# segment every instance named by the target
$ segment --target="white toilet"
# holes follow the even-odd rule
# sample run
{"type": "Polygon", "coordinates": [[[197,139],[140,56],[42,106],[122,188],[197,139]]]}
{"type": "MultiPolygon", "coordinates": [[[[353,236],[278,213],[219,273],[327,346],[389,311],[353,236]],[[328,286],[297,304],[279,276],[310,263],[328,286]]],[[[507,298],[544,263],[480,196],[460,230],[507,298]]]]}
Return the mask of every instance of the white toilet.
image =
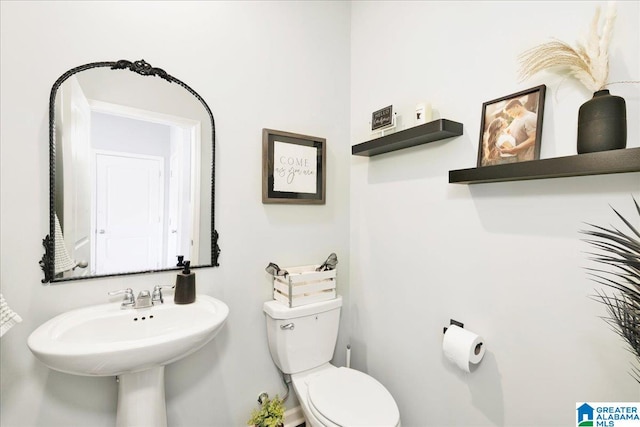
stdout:
{"type": "Polygon", "coordinates": [[[357,427],[400,427],[400,417],[398,408],[392,396],[382,384],[368,375],[352,369],[334,366],[329,363],[332,358],[337,339],[342,298],[338,295],[336,299],[293,308],[289,308],[277,301],[264,302],[264,311],[266,315],[269,347],[272,358],[281,371],[291,375],[293,386],[306,418],[311,427],[357,427]]]}

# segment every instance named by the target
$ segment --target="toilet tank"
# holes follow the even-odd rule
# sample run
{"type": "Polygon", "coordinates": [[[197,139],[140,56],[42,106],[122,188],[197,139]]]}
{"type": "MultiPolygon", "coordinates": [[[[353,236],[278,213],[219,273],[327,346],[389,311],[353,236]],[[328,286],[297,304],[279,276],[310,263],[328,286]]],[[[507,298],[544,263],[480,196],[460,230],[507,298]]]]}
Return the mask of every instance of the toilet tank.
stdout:
{"type": "Polygon", "coordinates": [[[338,296],[331,300],[290,308],[277,301],[266,301],[263,308],[266,316],[267,332],[270,353],[275,363],[281,371],[287,374],[293,374],[317,367],[327,363],[332,359],[338,335],[340,311],[342,304],[342,296],[338,296]]]}

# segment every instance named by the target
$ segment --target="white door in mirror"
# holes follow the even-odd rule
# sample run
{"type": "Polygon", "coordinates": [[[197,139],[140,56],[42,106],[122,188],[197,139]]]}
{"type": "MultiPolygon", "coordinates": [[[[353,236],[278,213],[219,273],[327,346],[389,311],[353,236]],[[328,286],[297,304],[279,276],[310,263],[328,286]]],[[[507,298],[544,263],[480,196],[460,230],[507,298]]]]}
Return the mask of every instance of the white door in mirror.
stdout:
{"type": "Polygon", "coordinates": [[[161,268],[162,258],[162,230],[164,210],[164,164],[161,157],[143,156],[102,152],[96,152],[97,179],[96,222],[97,229],[95,258],[96,274],[106,274],[127,271],[141,271],[161,268]]]}

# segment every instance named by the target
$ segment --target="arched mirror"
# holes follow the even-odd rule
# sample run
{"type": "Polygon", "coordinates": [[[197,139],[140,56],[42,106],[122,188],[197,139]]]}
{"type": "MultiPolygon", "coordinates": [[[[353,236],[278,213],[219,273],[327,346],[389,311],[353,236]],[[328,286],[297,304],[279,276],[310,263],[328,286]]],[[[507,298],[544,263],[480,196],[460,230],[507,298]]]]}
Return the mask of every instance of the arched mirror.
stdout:
{"type": "Polygon", "coordinates": [[[40,263],[44,273],[43,283],[175,269],[188,259],[193,267],[218,266],[218,234],[214,228],[215,130],[213,115],[202,97],[182,81],[143,61],[120,61],[85,64],[67,71],[53,85],[49,100],[50,172],[50,234],[42,241],[46,251],[40,263]]]}

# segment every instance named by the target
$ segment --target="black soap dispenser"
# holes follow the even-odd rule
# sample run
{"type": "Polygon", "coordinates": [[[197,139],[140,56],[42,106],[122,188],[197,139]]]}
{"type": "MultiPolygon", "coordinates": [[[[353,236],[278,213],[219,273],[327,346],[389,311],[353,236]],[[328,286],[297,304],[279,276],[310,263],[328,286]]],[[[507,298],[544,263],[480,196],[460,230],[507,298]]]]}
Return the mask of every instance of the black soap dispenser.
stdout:
{"type": "Polygon", "coordinates": [[[190,271],[190,261],[184,261],[184,268],[182,272],[177,275],[176,280],[174,296],[174,304],[189,304],[194,302],[196,298],[196,285],[195,274],[190,271]]]}

